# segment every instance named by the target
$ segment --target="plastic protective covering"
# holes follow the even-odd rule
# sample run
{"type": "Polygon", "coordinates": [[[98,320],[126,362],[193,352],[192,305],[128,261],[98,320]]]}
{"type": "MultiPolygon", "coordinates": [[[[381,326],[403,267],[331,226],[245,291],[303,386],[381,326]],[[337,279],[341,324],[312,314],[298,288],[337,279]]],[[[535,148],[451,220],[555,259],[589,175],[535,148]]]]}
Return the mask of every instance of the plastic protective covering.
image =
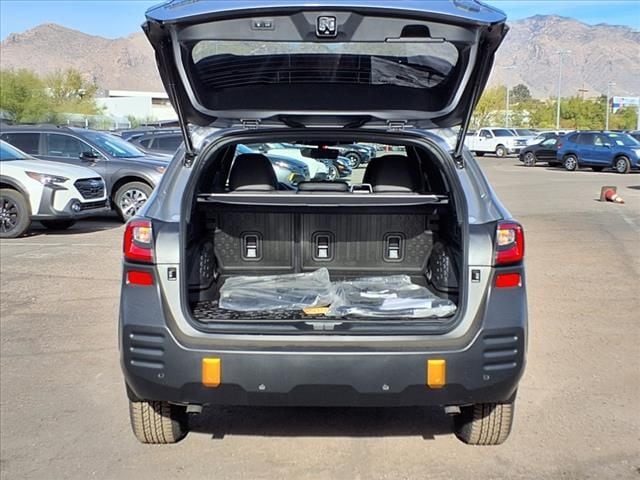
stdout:
{"type": "Polygon", "coordinates": [[[220,290],[219,307],[227,310],[244,311],[300,310],[306,307],[317,307],[330,305],[335,296],[334,290],[327,268],[322,268],[310,273],[276,275],[268,276],[234,276],[226,280],[220,290]]]}
{"type": "Polygon", "coordinates": [[[412,283],[410,277],[405,275],[392,275],[381,277],[370,277],[335,283],[335,298],[330,307],[327,315],[334,317],[354,316],[359,317],[404,318],[414,318],[443,317],[452,315],[456,310],[456,305],[451,301],[436,296],[425,287],[412,283]]]}
{"type": "Polygon", "coordinates": [[[415,318],[443,317],[452,315],[456,310],[456,306],[452,301],[438,297],[425,287],[412,283],[411,278],[405,275],[396,275],[361,278],[347,281],[331,282],[328,270],[324,268],[309,273],[262,276],[237,276],[228,278],[220,290],[219,308],[228,310],[249,312],[254,311],[301,310],[307,307],[329,307],[326,316],[331,317],[415,318]]]}

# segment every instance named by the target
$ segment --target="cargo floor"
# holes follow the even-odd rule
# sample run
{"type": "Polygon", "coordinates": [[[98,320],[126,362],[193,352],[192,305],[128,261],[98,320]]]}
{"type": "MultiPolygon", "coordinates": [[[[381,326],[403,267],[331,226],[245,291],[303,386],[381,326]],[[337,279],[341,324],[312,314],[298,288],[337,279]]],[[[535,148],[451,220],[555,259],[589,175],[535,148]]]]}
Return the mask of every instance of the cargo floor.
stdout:
{"type": "MultiPolygon", "coordinates": [[[[306,314],[301,310],[281,310],[259,311],[234,311],[221,308],[218,304],[218,300],[200,301],[192,304],[192,313],[195,320],[204,323],[210,323],[230,321],[255,322],[287,322],[304,321],[302,322],[323,320],[344,322],[346,321],[363,320],[369,322],[373,322],[380,321],[380,319],[370,318],[336,317],[331,317],[323,315],[310,315],[306,314]]],[[[412,283],[427,287],[426,279],[422,276],[411,276],[412,283]]],[[[431,319],[436,323],[440,323],[447,320],[442,318],[438,318],[431,319]]],[[[347,279],[347,277],[340,277],[341,281],[347,279]]],[[[331,279],[335,281],[336,277],[331,279]]]]}

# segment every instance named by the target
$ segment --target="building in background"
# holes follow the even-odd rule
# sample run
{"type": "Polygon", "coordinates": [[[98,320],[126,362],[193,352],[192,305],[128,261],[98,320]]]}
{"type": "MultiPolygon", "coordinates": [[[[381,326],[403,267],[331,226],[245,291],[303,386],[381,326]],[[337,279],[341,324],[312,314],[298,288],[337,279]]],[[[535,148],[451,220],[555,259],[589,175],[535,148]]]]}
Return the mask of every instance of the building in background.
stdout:
{"type": "Polygon", "coordinates": [[[96,102],[99,108],[103,108],[105,115],[116,117],[122,117],[127,118],[134,117],[139,120],[156,121],[164,122],[177,120],[177,116],[169,100],[168,95],[164,92],[151,92],[119,90],[107,90],[104,96],[96,98],[96,102]]]}

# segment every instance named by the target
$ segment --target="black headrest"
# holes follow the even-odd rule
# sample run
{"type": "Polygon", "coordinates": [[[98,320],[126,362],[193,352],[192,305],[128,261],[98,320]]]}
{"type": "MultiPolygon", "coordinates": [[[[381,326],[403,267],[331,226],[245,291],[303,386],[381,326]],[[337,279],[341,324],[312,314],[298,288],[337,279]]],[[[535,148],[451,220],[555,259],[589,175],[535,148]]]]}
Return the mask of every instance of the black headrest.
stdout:
{"type": "Polygon", "coordinates": [[[422,192],[424,189],[424,179],[417,159],[401,155],[387,155],[372,159],[368,165],[364,175],[363,183],[372,185],[373,191],[377,193],[410,192],[422,192]]]}
{"type": "Polygon", "coordinates": [[[349,192],[349,185],[345,182],[325,182],[303,181],[298,184],[298,192],[321,192],[340,193],[349,192]]]}
{"type": "Polygon", "coordinates": [[[229,189],[232,191],[268,191],[277,190],[278,181],[271,163],[265,155],[261,154],[240,154],[234,161],[229,177],[229,189]]]}

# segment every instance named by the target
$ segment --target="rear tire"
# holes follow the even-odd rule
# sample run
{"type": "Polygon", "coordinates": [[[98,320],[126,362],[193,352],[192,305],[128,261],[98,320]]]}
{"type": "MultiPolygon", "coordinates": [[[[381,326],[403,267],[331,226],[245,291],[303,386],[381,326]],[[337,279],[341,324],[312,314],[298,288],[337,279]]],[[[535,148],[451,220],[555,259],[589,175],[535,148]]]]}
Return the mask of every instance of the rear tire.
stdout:
{"type": "Polygon", "coordinates": [[[455,435],[463,442],[470,445],[501,445],[508,437],[512,428],[514,409],[514,401],[502,404],[490,403],[481,403],[461,408],[461,413],[455,417],[455,435]]]}
{"type": "Polygon", "coordinates": [[[578,160],[576,156],[572,154],[565,156],[563,163],[564,168],[568,171],[576,171],[578,167],[578,160]]]}
{"type": "Polygon", "coordinates": [[[22,236],[29,228],[31,224],[29,205],[26,198],[18,191],[10,189],[0,189],[0,238],[16,238],[22,236]]]}
{"type": "Polygon", "coordinates": [[[614,167],[617,173],[624,174],[630,173],[629,172],[631,167],[630,164],[629,160],[627,157],[621,156],[623,157],[619,157],[615,160],[615,164],[614,167]]]}
{"type": "Polygon", "coordinates": [[[498,145],[496,148],[495,153],[497,157],[503,158],[506,156],[507,152],[506,148],[502,145],[498,145]]]}
{"type": "Polygon", "coordinates": [[[40,223],[46,228],[52,230],[64,230],[68,229],[73,226],[77,222],[74,220],[41,220],[40,223]]]}
{"type": "Polygon", "coordinates": [[[188,426],[186,408],[182,406],[173,405],[167,402],[161,401],[135,401],[129,400],[129,407],[131,426],[134,434],[141,443],[148,444],[167,444],[176,443],[186,436],[188,432],[188,426]]]}

